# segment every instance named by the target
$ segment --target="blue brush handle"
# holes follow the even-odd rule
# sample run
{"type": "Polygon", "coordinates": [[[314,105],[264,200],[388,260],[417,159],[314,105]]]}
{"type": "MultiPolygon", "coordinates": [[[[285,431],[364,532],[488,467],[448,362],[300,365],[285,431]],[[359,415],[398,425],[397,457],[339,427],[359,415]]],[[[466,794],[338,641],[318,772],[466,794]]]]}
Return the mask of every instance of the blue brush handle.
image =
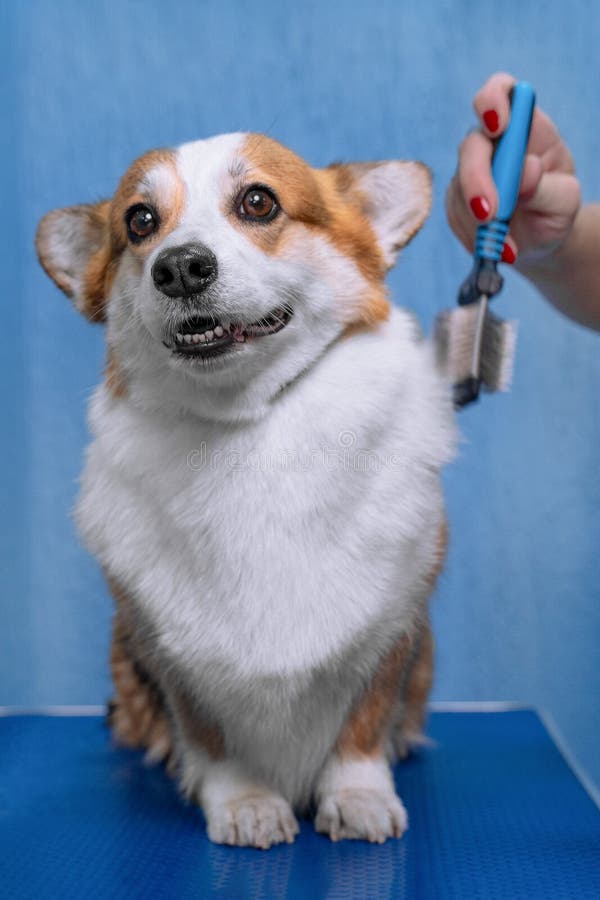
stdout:
{"type": "Polygon", "coordinates": [[[497,143],[492,164],[492,174],[497,189],[499,202],[497,214],[494,220],[479,227],[477,233],[475,258],[492,260],[496,262],[500,260],[505,239],[516,204],[535,103],[535,93],[533,87],[526,82],[522,81],[515,84],[512,93],[510,121],[508,127],[497,143]]]}

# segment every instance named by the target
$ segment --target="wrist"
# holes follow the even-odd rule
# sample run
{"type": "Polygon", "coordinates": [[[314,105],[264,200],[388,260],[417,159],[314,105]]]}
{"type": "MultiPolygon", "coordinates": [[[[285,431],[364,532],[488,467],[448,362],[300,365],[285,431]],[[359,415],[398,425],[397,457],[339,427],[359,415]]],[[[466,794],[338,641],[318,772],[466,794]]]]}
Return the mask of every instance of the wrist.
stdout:
{"type": "Polygon", "coordinates": [[[544,281],[549,278],[554,279],[562,274],[567,274],[572,267],[579,254],[579,249],[585,236],[585,207],[580,206],[568,230],[561,239],[538,248],[532,248],[519,255],[515,263],[515,269],[525,277],[535,282],[544,281]]]}
{"type": "Polygon", "coordinates": [[[537,259],[525,259],[518,270],[560,311],[581,325],[600,330],[600,258],[598,254],[600,239],[600,204],[586,204],[578,210],[568,235],[546,255],[537,259]]]}

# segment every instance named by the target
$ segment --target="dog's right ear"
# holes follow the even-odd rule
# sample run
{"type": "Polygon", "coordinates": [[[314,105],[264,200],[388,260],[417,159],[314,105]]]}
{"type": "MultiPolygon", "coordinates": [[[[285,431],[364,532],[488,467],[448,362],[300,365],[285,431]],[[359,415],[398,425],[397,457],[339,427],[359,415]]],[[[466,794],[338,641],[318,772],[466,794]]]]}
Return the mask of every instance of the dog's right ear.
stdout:
{"type": "Polygon", "coordinates": [[[40,262],[45,271],[65,294],[73,299],[76,307],[87,317],[96,322],[104,320],[106,278],[111,259],[109,223],[110,201],[102,201],[96,204],[86,204],[55,210],[44,216],[38,226],[35,243],[40,262]]]}

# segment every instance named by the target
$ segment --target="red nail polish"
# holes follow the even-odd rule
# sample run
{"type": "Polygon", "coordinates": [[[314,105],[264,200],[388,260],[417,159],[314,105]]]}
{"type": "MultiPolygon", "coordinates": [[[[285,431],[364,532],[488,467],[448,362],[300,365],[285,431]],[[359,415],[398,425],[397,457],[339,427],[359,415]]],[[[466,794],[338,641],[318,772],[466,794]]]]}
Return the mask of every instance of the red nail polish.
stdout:
{"type": "Polygon", "coordinates": [[[476,218],[481,221],[485,220],[489,214],[490,210],[490,205],[484,196],[478,196],[471,199],[470,204],[471,209],[476,218]]]}
{"type": "Polygon", "coordinates": [[[504,243],[501,258],[502,261],[512,265],[516,259],[516,255],[512,247],[508,243],[504,243]]]}
{"type": "Polygon", "coordinates": [[[494,133],[498,130],[499,126],[499,120],[498,113],[493,109],[489,109],[483,113],[482,117],[485,125],[490,132],[494,133]]]}

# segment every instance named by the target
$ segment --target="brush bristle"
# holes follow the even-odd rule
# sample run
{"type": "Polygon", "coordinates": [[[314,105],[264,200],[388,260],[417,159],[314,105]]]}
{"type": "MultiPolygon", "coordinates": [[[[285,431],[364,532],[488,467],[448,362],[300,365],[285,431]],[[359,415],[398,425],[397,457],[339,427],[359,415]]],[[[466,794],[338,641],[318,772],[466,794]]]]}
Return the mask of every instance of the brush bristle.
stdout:
{"type": "Polygon", "coordinates": [[[507,321],[488,312],[484,328],[481,367],[481,376],[484,387],[490,391],[508,391],[512,383],[517,337],[518,324],[515,320],[507,321]]]}
{"type": "MultiPolygon", "coordinates": [[[[477,323],[478,304],[474,303],[443,312],[437,317],[434,334],[438,363],[446,376],[454,383],[462,382],[471,375],[471,363],[477,323]]],[[[484,388],[489,391],[507,391],[511,385],[516,344],[517,322],[503,320],[488,311],[485,318],[482,342],[480,377],[484,388]]]]}

